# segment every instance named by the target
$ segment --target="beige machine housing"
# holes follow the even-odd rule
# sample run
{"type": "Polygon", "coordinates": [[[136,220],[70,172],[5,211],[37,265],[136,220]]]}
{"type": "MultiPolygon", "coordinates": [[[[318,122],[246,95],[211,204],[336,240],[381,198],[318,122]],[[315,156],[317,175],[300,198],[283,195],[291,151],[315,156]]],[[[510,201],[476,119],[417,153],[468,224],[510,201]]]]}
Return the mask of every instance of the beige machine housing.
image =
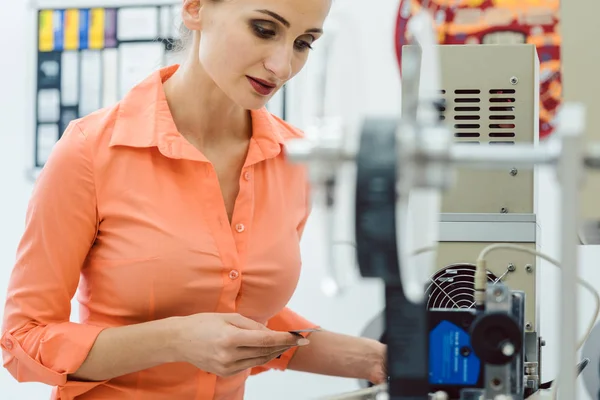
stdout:
{"type": "MultiPolygon", "coordinates": [[[[539,63],[535,46],[523,44],[507,45],[437,45],[442,68],[442,97],[444,101],[443,120],[453,131],[456,143],[472,146],[510,146],[516,143],[536,143],[538,139],[539,63]]],[[[436,272],[458,265],[473,265],[482,249],[493,243],[514,243],[536,249],[539,237],[539,230],[535,212],[534,171],[511,168],[504,170],[480,170],[469,168],[459,168],[455,184],[443,195],[440,234],[436,272]]],[[[529,334],[530,348],[535,350],[539,328],[538,297],[538,273],[535,256],[508,250],[498,250],[489,254],[488,271],[508,285],[510,289],[524,292],[526,297],[526,330],[529,334]]],[[[420,51],[414,46],[404,46],[403,61],[411,52],[420,51]]],[[[439,279],[452,279],[451,273],[439,279]]],[[[529,359],[539,359],[531,353],[529,359]]]]}
{"type": "MultiPolygon", "coordinates": [[[[509,146],[517,142],[536,143],[538,139],[539,63],[535,46],[531,45],[442,45],[438,47],[442,66],[442,96],[445,101],[444,120],[452,129],[457,143],[480,146],[509,146]]],[[[536,248],[539,234],[535,212],[534,171],[511,168],[504,170],[480,170],[469,168],[459,168],[454,186],[443,195],[438,268],[458,263],[474,263],[480,251],[491,243],[514,243],[536,248]]],[[[531,331],[538,331],[539,317],[536,307],[538,295],[536,257],[512,251],[499,250],[490,254],[488,270],[512,288],[526,293],[526,320],[531,331]]]]}
{"type": "MultiPolygon", "coordinates": [[[[457,143],[474,146],[510,146],[516,143],[537,143],[539,122],[539,63],[535,45],[495,45],[446,45],[438,46],[442,68],[442,95],[445,105],[442,117],[452,130],[457,143]]],[[[520,170],[514,167],[503,170],[479,170],[471,168],[459,168],[455,185],[443,196],[437,264],[437,270],[452,271],[453,265],[474,263],[482,249],[493,243],[514,243],[534,249],[538,248],[539,232],[536,215],[534,169],[520,170]]],[[[538,308],[540,292],[536,256],[503,249],[488,254],[487,267],[492,280],[501,280],[511,289],[525,293],[525,320],[526,340],[524,349],[528,360],[535,369],[535,375],[527,378],[538,382],[526,382],[526,386],[536,387],[541,377],[541,346],[539,312],[538,308]]],[[[433,278],[452,279],[446,272],[433,278]]]]}

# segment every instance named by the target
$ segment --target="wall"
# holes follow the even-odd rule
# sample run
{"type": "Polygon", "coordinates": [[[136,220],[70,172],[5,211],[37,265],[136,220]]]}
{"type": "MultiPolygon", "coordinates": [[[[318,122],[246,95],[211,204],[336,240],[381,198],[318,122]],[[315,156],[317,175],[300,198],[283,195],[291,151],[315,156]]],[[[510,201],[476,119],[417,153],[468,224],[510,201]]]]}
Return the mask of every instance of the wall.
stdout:
{"type": "MultiPolygon", "coordinates": [[[[23,218],[32,184],[25,177],[31,164],[33,81],[35,18],[26,2],[12,2],[0,0],[0,46],[5,52],[0,61],[0,76],[4,77],[0,99],[0,182],[5,193],[1,200],[0,225],[0,304],[4,303],[4,296],[16,246],[23,228],[23,218]]],[[[336,40],[335,57],[329,84],[334,89],[328,101],[329,112],[342,114],[349,121],[356,121],[356,115],[393,115],[399,108],[400,87],[393,51],[393,28],[398,0],[379,0],[368,7],[360,0],[336,1],[336,11],[346,16],[340,26],[343,34],[336,40]]],[[[324,211],[317,206],[307,227],[302,245],[305,266],[300,284],[290,306],[308,318],[330,329],[356,336],[381,309],[381,288],[378,282],[362,280],[356,282],[338,298],[329,298],[322,294],[320,287],[325,269],[323,230],[324,211]]],[[[356,389],[357,382],[350,380],[287,372],[270,372],[253,378],[248,382],[247,399],[254,400],[281,399],[302,400],[356,389]]],[[[556,371],[556,328],[559,322],[555,317],[557,272],[544,264],[542,284],[542,331],[547,343],[544,365],[545,380],[553,378],[556,371]]],[[[307,68],[290,87],[292,94],[290,119],[303,128],[309,125],[315,112],[318,82],[314,80],[320,54],[317,50],[307,68]]],[[[555,199],[557,194],[552,173],[542,170],[539,176],[540,217],[542,230],[542,249],[558,257],[557,235],[559,231],[554,214],[559,208],[555,199]]],[[[3,400],[46,399],[50,389],[39,384],[17,384],[5,370],[0,369],[0,396],[3,400]]],[[[584,248],[581,274],[589,281],[598,284],[600,276],[593,263],[598,257],[598,248],[584,248]]],[[[585,294],[580,297],[585,303],[580,312],[582,320],[590,315],[589,296],[585,294]]],[[[341,218],[340,226],[351,226],[351,219],[341,218]]],[[[352,260],[346,257],[345,263],[353,271],[352,260]]],[[[340,239],[348,239],[347,231],[340,239]]]]}

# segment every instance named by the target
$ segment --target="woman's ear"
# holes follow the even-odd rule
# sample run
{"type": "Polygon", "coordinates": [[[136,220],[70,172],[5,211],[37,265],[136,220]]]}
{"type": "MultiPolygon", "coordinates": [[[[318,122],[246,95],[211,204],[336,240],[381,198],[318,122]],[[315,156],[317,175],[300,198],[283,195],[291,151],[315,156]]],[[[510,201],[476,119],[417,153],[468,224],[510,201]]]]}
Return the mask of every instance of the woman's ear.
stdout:
{"type": "Polygon", "coordinates": [[[200,11],[202,6],[202,3],[207,0],[183,0],[182,15],[183,22],[186,27],[190,30],[195,31],[199,31],[201,28],[201,15],[200,11]]]}

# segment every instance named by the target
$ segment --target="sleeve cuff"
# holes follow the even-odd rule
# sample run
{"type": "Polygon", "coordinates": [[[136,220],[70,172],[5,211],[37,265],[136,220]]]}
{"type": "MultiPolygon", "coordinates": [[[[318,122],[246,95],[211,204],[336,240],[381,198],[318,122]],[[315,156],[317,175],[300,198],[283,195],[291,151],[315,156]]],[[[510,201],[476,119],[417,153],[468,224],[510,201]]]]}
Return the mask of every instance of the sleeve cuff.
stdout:
{"type": "Polygon", "coordinates": [[[48,327],[39,327],[29,330],[23,337],[21,341],[17,340],[17,336],[22,336],[16,333],[11,334],[7,332],[0,338],[0,345],[4,354],[4,365],[13,376],[20,382],[39,382],[60,387],[85,385],[98,386],[99,382],[88,383],[80,382],[68,382],[68,374],[76,372],[86,359],[97,337],[104,328],[95,326],[67,322],[48,327]],[[26,351],[28,343],[37,343],[39,347],[32,345],[30,351],[26,351]],[[38,328],[42,332],[35,332],[38,328]]]}
{"type": "MultiPolygon", "coordinates": [[[[307,329],[319,329],[320,327],[314,324],[287,308],[284,309],[267,323],[267,327],[272,330],[279,331],[304,330],[307,329]]],[[[284,353],[278,358],[271,361],[265,365],[253,368],[250,375],[255,375],[272,369],[281,370],[281,371],[286,370],[298,347],[294,347],[284,353]]],[[[311,333],[302,333],[303,337],[308,337],[311,333]]]]}

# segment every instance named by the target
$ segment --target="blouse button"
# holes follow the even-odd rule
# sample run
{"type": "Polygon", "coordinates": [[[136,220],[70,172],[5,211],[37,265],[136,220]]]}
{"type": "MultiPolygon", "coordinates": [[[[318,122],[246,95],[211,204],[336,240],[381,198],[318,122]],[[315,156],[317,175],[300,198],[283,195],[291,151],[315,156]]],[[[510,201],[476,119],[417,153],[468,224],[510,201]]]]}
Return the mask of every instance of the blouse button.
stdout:
{"type": "Polygon", "coordinates": [[[239,276],[239,272],[236,270],[231,270],[229,274],[229,278],[232,280],[234,280],[238,278],[239,276]]]}
{"type": "Polygon", "coordinates": [[[251,173],[247,171],[247,172],[244,173],[244,178],[247,182],[248,181],[251,179],[251,173]]]}
{"type": "Polygon", "coordinates": [[[244,232],[245,228],[246,227],[242,224],[237,224],[236,226],[236,230],[239,234],[240,233],[244,232]]]}
{"type": "Polygon", "coordinates": [[[13,344],[11,340],[10,339],[6,339],[4,343],[5,346],[7,350],[12,350],[13,348],[13,344]]]}

